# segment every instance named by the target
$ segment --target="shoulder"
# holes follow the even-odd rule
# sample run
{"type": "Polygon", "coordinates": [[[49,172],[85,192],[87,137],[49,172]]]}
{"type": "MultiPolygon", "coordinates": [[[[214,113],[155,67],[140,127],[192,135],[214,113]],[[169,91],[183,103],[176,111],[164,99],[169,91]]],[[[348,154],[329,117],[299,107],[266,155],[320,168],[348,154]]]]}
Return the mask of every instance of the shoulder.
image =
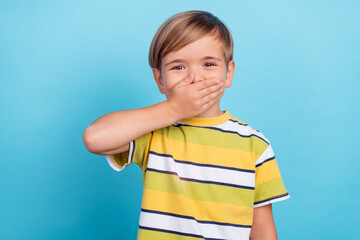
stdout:
{"type": "Polygon", "coordinates": [[[247,137],[253,140],[258,139],[267,144],[270,144],[270,142],[261,131],[245,122],[232,115],[230,119],[226,122],[227,125],[232,127],[232,129],[239,133],[240,136],[243,137],[247,137]]]}

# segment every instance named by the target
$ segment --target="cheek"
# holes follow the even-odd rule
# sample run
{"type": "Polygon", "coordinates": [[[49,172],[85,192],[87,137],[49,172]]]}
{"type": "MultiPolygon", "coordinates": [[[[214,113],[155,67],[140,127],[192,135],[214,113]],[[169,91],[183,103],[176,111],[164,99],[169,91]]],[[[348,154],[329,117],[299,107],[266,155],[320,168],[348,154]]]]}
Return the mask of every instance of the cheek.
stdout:
{"type": "Polygon", "coordinates": [[[226,78],[227,72],[221,69],[214,71],[210,71],[206,73],[205,77],[207,78],[205,79],[214,79],[225,80],[226,78]]]}
{"type": "Polygon", "coordinates": [[[172,72],[164,74],[163,79],[163,81],[166,93],[167,92],[169,92],[176,83],[180,81],[184,78],[181,74],[175,73],[170,73],[172,72]]]}

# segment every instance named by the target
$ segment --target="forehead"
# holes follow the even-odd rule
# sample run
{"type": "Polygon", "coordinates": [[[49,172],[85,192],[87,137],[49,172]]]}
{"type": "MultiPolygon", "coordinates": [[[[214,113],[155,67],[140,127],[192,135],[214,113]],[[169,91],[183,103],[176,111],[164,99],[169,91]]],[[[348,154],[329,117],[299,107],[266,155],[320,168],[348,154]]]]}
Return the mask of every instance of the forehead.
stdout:
{"type": "Polygon", "coordinates": [[[223,43],[218,39],[216,35],[206,35],[185,46],[178,50],[171,52],[164,57],[162,63],[166,65],[166,62],[174,60],[175,58],[179,58],[185,60],[195,60],[207,56],[211,56],[215,57],[220,58],[225,61],[224,56],[224,50],[223,43]]]}

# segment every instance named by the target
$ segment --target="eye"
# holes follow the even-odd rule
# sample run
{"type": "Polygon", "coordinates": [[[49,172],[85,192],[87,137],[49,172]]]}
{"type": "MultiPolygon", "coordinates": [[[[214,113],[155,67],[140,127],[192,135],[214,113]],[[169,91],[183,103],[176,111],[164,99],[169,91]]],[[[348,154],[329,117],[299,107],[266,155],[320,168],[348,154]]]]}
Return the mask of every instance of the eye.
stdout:
{"type": "Polygon", "coordinates": [[[172,70],[181,70],[185,67],[178,65],[180,66],[176,66],[172,68],[170,69],[172,70]]]}
{"type": "Polygon", "coordinates": [[[209,62],[204,64],[205,67],[209,67],[216,66],[216,64],[209,62]]]}

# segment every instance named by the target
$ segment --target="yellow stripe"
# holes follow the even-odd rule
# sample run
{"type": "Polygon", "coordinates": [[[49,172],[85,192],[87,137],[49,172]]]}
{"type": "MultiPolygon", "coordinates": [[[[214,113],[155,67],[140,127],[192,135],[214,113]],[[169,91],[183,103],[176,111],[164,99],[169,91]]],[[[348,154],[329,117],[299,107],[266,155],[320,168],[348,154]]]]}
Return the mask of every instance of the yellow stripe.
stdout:
{"type": "Polygon", "coordinates": [[[194,143],[188,142],[185,143],[181,141],[173,139],[155,132],[153,137],[157,141],[153,141],[151,147],[151,151],[164,154],[173,154],[174,159],[188,161],[196,163],[205,164],[220,165],[218,166],[232,167],[251,170],[255,170],[255,161],[259,156],[252,152],[246,152],[240,149],[222,148],[217,147],[210,145],[202,145],[194,143]],[[166,143],[164,145],[157,139],[162,138],[166,143]]]}
{"type": "Polygon", "coordinates": [[[254,190],[231,187],[213,184],[199,183],[198,182],[184,181],[181,180],[175,175],[160,173],[150,171],[146,171],[144,178],[144,190],[149,189],[161,191],[181,194],[185,195],[190,199],[195,200],[206,201],[221,202],[238,205],[238,206],[251,207],[253,206],[253,196],[254,190]],[[151,178],[151,180],[146,181],[147,178],[151,178]]]}
{"type": "Polygon", "coordinates": [[[139,228],[137,240],[198,240],[203,238],[201,238],[185,236],[174,234],[156,231],[141,229],[139,228]]]}
{"type": "Polygon", "coordinates": [[[256,155],[260,156],[268,146],[268,144],[258,137],[254,136],[248,137],[242,137],[235,133],[224,132],[206,128],[200,127],[191,127],[183,126],[179,127],[169,126],[168,128],[164,128],[154,131],[154,136],[156,134],[164,136],[163,140],[168,140],[167,137],[178,142],[185,142],[192,143],[196,145],[206,145],[213,146],[218,148],[233,149],[237,149],[241,150],[245,152],[255,152],[256,155]]]}
{"type": "Polygon", "coordinates": [[[256,174],[255,180],[255,184],[257,185],[268,181],[274,179],[281,177],[281,176],[276,159],[274,159],[264,163],[260,166],[255,169],[255,176],[256,174]]]}
{"type": "Polygon", "coordinates": [[[227,223],[248,225],[252,224],[253,207],[244,207],[232,204],[216,202],[201,201],[188,199],[184,195],[180,194],[147,189],[144,189],[142,207],[145,209],[172,213],[194,217],[198,220],[209,221],[213,221],[227,223]]]}

